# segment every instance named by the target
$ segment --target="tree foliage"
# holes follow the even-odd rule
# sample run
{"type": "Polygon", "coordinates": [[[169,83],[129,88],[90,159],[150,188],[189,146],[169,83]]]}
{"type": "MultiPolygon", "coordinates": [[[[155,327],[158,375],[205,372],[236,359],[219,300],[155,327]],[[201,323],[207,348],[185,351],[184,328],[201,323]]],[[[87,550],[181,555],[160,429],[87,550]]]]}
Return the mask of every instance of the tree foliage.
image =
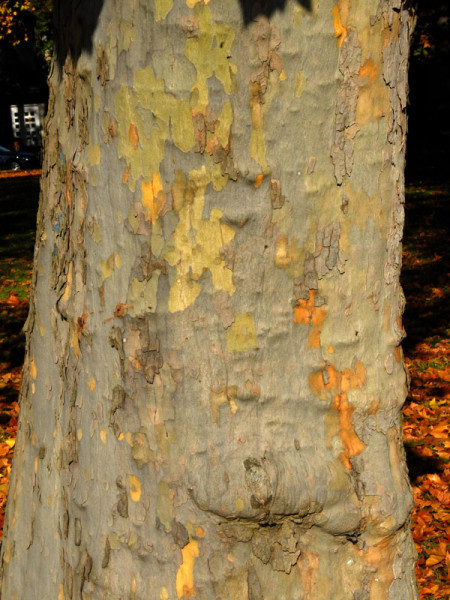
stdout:
{"type": "Polygon", "coordinates": [[[53,0],[0,0],[0,39],[16,45],[22,42],[35,42],[38,53],[48,59],[51,53],[53,36],[53,24],[52,20],[53,10],[53,0]]]}
{"type": "Polygon", "coordinates": [[[413,61],[416,60],[420,62],[431,59],[438,60],[448,60],[448,56],[450,52],[450,14],[448,2],[444,0],[419,0],[417,3],[417,14],[418,18],[417,23],[412,41],[412,48],[413,61]]]}

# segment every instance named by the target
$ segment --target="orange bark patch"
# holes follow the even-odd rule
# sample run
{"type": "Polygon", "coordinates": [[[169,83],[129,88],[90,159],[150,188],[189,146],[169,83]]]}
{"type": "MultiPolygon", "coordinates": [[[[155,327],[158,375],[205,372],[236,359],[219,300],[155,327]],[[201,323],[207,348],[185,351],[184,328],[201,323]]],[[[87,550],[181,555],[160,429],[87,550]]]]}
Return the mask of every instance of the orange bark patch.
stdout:
{"type": "Polygon", "coordinates": [[[254,182],[254,187],[257,188],[260,186],[263,180],[264,176],[261,172],[260,174],[257,175],[254,182]]]}
{"type": "Polygon", "coordinates": [[[332,364],[327,365],[324,369],[310,374],[309,379],[310,387],[315,394],[320,397],[324,398],[324,392],[336,394],[346,393],[351,389],[361,389],[365,384],[365,368],[362,362],[358,362],[353,369],[344,369],[339,373],[332,364]]]}
{"type": "Polygon", "coordinates": [[[312,328],[311,332],[308,339],[308,347],[317,348],[321,347],[320,346],[320,330],[316,328],[312,328]]]}
{"type": "Polygon", "coordinates": [[[387,333],[390,331],[391,323],[391,315],[390,304],[387,302],[385,302],[384,306],[383,321],[382,326],[384,331],[387,333]]]}
{"type": "Polygon", "coordinates": [[[114,312],[114,316],[117,317],[122,317],[126,315],[128,311],[129,307],[128,305],[120,302],[116,305],[114,312]]]}
{"type": "Polygon", "coordinates": [[[183,562],[178,569],[176,577],[176,590],[178,599],[185,598],[190,598],[195,596],[195,590],[193,574],[195,558],[199,556],[198,542],[193,540],[192,540],[181,550],[183,562]]]}
{"type": "Polygon", "coordinates": [[[348,403],[347,392],[351,389],[361,389],[365,384],[365,369],[363,363],[358,362],[353,369],[343,369],[341,372],[337,371],[333,365],[328,365],[323,370],[309,374],[309,384],[312,391],[319,397],[324,400],[332,394],[334,395],[332,410],[338,412],[339,416],[339,431],[332,434],[338,433],[342,444],[343,450],[339,457],[346,469],[351,470],[352,468],[350,458],[361,453],[365,447],[363,443],[358,437],[354,429],[352,422],[352,416],[355,409],[348,403]]]}
{"type": "Polygon", "coordinates": [[[370,403],[369,408],[367,412],[367,414],[371,415],[376,414],[379,409],[380,401],[379,399],[375,400],[372,400],[370,403]]]}
{"type": "Polygon", "coordinates": [[[309,382],[311,390],[318,396],[324,399],[325,393],[337,393],[340,388],[340,374],[333,365],[328,365],[324,370],[309,374],[309,382]]]}
{"type": "Polygon", "coordinates": [[[347,34],[347,30],[344,26],[341,19],[341,12],[338,4],[336,4],[331,11],[333,18],[334,35],[337,39],[337,43],[340,48],[347,34]]]}
{"type": "Polygon", "coordinates": [[[33,379],[36,379],[37,377],[37,370],[36,365],[34,360],[33,358],[30,362],[30,374],[33,379]]]}
{"type": "Polygon", "coordinates": [[[371,121],[372,121],[382,118],[389,108],[389,93],[384,83],[378,79],[373,84],[361,87],[357,103],[356,119],[359,125],[364,125],[371,121]]]}
{"type": "Polygon", "coordinates": [[[344,451],[339,455],[339,459],[343,464],[347,470],[352,470],[350,458],[359,454],[364,450],[365,446],[355,433],[352,422],[352,416],[355,409],[348,403],[347,394],[343,393],[334,397],[333,409],[339,411],[339,433],[344,451]]]}
{"type": "Polygon", "coordinates": [[[356,364],[354,369],[344,369],[341,373],[341,384],[340,388],[342,392],[346,392],[352,389],[359,389],[363,387],[366,381],[365,378],[365,369],[363,363],[359,361],[356,364]]]}
{"type": "Polygon", "coordinates": [[[264,120],[262,107],[261,100],[261,87],[259,82],[253,82],[250,87],[250,100],[249,100],[251,111],[251,119],[253,127],[256,129],[262,128],[264,124],[264,120]]]}
{"type": "Polygon", "coordinates": [[[129,141],[135,151],[137,149],[139,138],[136,126],[132,122],[129,127],[129,141]]]}
{"type": "Polygon", "coordinates": [[[104,294],[104,290],[103,286],[99,286],[98,289],[100,301],[101,306],[103,307],[105,304],[104,294]]]}
{"type": "Polygon", "coordinates": [[[111,119],[108,128],[108,132],[111,138],[114,138],[116,135],[116,125],[114,119],[111,119]]]}
{"type": "Polygon", "coordinates": [[[213,155],[216,150],[216,149],[220,148],[220,145],[216,136],[217,135],[207,135],[207,142],[205,148],[206,152],[211,155],[213,155]]]}
{"type": "Polygon", "coordinates": [[[365,564],[376,570],[371,576],[372,580],[370,586],[371,591],[370,600],[385,600],[389,595],[389,589],[394,579],[394,573],[392,567],[394,563],[395,551],[395,538],[386,538],[377,544],[368,548],[366,552],[362,550],[358,552],[363,556],[365,564]]]}
{"type": "Polygon", "coordinates": [[[165,203],[166,198],[159,173],[155,172],[154,171],[152,181],[144,181],[141,183],[142,199],[142,205],[146,208],[148,221],[149,219],[154,225],[165,203]]]}
{"type": "Polygon", "coordinates": [[[125,184],[127,184],[129,180],[129,177],[130,171],[129,167],[126,167],[123,174],[122,182],[125,184]]]}
{"type": "Polygon", "coordinates": [[[79,336],[81,333],[85,328],[87,320],[89,316],[89,314],[85,312],[77,319],[77,332],[79,336]]]}
{"type": "Polygon", "coordinates": [[[374,63],[373,59],[368,59],[360,69],[359,74],[362,79],[368,78],[369,81],[372,85],[377,80],[379,72],[379,68],[374,63]]]}
{"type": "Polygon", "coordinates": [[[294,309],[294,323],[296,324],[303,323],[313,325],[317,327],[320,327],[326,315],[326,309],[323,307],[314,307],[314,300],[317,290],[309,290],[309,296],[307,300],[299,299],[294,309]]]}
{"type": "Polygon", "coordinates": [[[302,552],[297,562],[297,566],[299,570],[303,588],[304,588],[305,597],[309,600],[317,600],[317,578],[320,560],[318,553],[308,552],[302,552]]]}
{"type": "MultiPolygon", "coordinates": [[[[326,315],[326,309],[323,307],[314,307],[314,300],[317,290],[309,290],[309,296],[307,300],[299,299],[294,309],[294,323],[297,324],[302,323],[312,325],[312,330],[308,339],[308,346],[311,347],[316,348],[320,347],[320,328],[326,315]]],[[[277,243],[277,251],[278,249],[278,241],[277,243]]]]}

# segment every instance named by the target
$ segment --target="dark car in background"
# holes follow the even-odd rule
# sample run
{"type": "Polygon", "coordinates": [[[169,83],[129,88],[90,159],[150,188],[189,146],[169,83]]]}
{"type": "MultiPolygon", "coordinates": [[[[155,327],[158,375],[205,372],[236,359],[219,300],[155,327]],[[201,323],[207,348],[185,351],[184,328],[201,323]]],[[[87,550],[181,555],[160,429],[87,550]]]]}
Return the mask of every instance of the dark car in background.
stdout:
{"type": "Polygon", "coordinates": [[[34,169],[40,167],[38,156],[29,152],[10,150],[0,145],[0,169],[5,170],[13,170],[13,171],[34,169]]]}

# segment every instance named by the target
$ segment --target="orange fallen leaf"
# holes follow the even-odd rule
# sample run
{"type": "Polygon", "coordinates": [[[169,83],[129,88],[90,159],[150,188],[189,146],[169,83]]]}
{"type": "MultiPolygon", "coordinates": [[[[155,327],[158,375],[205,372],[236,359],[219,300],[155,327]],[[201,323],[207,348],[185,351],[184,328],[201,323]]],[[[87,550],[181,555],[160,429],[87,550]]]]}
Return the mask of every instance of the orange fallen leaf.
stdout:
{"type": "Polygon", "coordinates": [[[429,566],[433,566],[440,563],[443,559],[443,557],[440,557],[434,554],[432,554],[426,561],[426,565],[429,566]]]}

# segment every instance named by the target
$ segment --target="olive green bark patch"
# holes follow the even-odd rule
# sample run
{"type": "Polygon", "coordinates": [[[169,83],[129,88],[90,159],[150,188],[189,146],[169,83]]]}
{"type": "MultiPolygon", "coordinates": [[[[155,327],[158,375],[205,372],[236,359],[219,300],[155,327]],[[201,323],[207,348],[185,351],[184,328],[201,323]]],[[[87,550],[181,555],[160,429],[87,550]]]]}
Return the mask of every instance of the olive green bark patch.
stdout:
{"type": "Polygon", "coordinates": [[[224,148],[228,145],[229,141],[231,127],[233,120],[233,115],[231,103],[228,101],[224,103],[224,104],[216,125],[215,133],[220,144],[224,148]]]}
{"type": "Polygon", "coordinates": [[[295,82],[295,95],[298,99],[301,96],[304,90],[306,85],[306,81],[305,77],[300,69],[296,71],[295,82]]]}
{"type": "Polygon", "coordinates": [[[107,259],[100,262],[100,268],[102,277],[102,281],[103,281],[111,276],[115,268],[120,269],[122,264],[119,253],[113,253],[107,259]]]}
{"type": "Polygon", "coordinates": [[[128,293],[127,304],[131,307],[129,313],[134,316],[156,311],[158,283],[160,274],[160,270],[154,270],[149,280],[140,281],[135,278],[132,279],[128,293]]]}
{"type": "Polygon", "coordinates": [[[129,21],[122,20],[120,24],[120,35],[118,41],[118,51],[119,55],[122,51],[128,51],[130,47],[132,42],[134,41],[134,37],[133,24],[129,21]]]}
{"type": "Polygon", "coordinates": [[[150,178],[154,172],[159,172],[160,164],[164,157],[165,143],[172,137],[174,144],[184,152],[188,152],[195,144],[194,130],[190,106],[188,100],[179,100],[165,90],[164,79],[156,77],[151,66],[135,71],[133,87],[122,85],[115,97],[115,106],[117,122],[118,146],[118,154],[120,158],[124,158],[129,169],[129,188],[134,191],[136,181],[139,177],[150,178]],[[130,128],[131,124],[135,135],[130,136],[130,128]]]}
{"type": "Polygon", "coordinates": [[[255,324],[253,315],[250,313],[240,313],[235,316],[235,319],[231,327],[226,336],[227,348],[229,352],[241,352],[256,348],[258,345],[255,324]]]}
{"type": "Polygon", "coordinates": [[[225,24],[214,24],[210,8],[203,4],[198,4],[195,8],[195,12],[199,26],[199,35],[187,39],[185,55],[193,64],[197,72],[197,78],[192,88],[193,98],[193,108],[200,113],[205,110],[209,103],[209,97],[207,83],[207,79],[215,75],[222,84],[226,93],[230,94],[233,90],[234,84],[233,76],[236,72],[236,65],[229,60],[231,53],[231,48],[235,35],[233,28],[225,24]]]}
{"type": "Polygon", "coordinates": [[[199,170],[190,171],[186,194],[190,195],[189,200],[179,210],[179,222],[173,234],[173,246],[168,249],[165,257],[170,266],[176,266],[176,274],[169,294],[169,312],[175,312],[184,310],[193,304],[201,291],[201,285],[197,282],[205,272],[209,269],[215,289],[227,291],[231,295],[235,292],[235,287],[232,281],[232,272],[226,265],[222,255],[223,248],[229,245],[235,235],[233,228],[221,222],[222,211],[215,208],[211,209],[209,219],[202,218],[205,201],[205,191],[211,180],[211,175],[204,166],[199,170]]]}
{"type": "Polygon", "coordinates": [[[100,146],[97,144],[91,144],[88,148],[88,161],[91,166],[94,166],[100,164],[101,158],[101,153],[100,146]]]}
{"type": "Polygon", "coordinates": [[[164,526],[167,533],[171,530],[171,523],[173,515],[173,503],[174,491],[169,485],[166,481],[160,481],[158,485],[157,510],[158,517],[161,522],[164,526]]]}
{"type": "Polygon", "coordinates": [[[173,0],[155,0],[155,21],[159,21],[165,19],[167,15],[173,7],[173,0]]]}

